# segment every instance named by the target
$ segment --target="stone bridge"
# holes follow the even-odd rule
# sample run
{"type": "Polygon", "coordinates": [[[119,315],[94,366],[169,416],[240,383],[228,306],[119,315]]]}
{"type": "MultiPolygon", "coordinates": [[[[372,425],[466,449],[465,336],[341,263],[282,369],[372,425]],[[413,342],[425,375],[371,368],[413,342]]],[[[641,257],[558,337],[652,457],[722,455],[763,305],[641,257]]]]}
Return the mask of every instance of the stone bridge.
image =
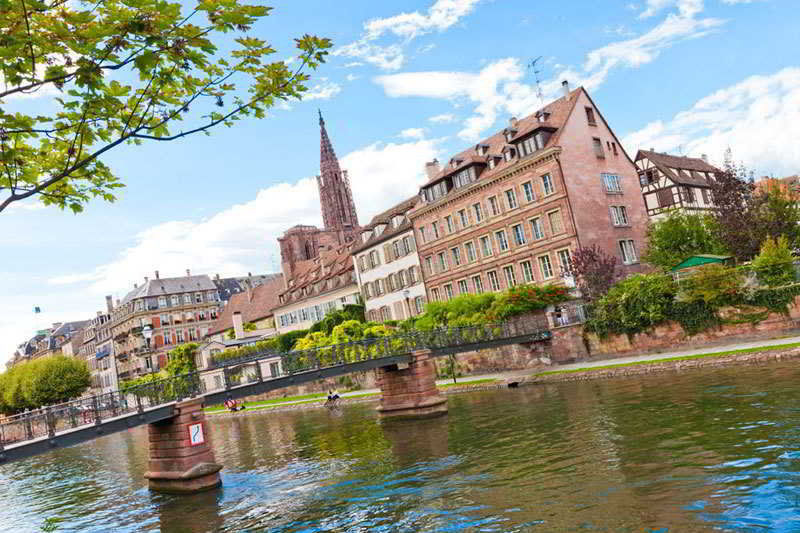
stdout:
{"type": "Polygon", "coordinates": [[[76,400],[17,415],[0,420],[0,464],[44,453],[53,449],[73,445],[144,424],[149,424],[150,460],[147,476],[151,490],[178,493],[190,493],[219,486],[221,465],[216,464],[209,442],[210,431],[205,419],[203,407],[322,379],[371,370],[377,370],[382,399],[378,411],[382,417],[427,417],[447,413],[447,402],[436,390],[433,358],[512,344],[528,345],[551,340],[551,334],[546,320],[540,316],[487,325],[413,332],[281,354],[281,373],[277,376],[264,376],[262,362],[277,357],[274,353],[260,353],[238,360],[219,361],[210,371],[222,371],[224,379],[221,387],[212,390],[198,372],[162,379],[137,387],[76,400]]]}

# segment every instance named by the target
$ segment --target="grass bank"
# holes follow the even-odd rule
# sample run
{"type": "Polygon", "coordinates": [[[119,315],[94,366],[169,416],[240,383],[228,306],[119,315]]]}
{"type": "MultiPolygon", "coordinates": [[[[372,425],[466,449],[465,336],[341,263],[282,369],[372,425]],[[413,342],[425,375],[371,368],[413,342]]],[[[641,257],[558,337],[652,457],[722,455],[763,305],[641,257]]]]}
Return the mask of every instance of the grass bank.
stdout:
{"type": "MultiPolygon", "coordinates": [[[[298,405],[321,402],[327,399],[327,393],[314,393],[310,394],[290,396],[260,401],[250,402],[245,402],[246,408],[256,410],[282,406],[298,405]]],[[[441,390],[445,390],[457,387],[487,384],[498,380],[494,378],[482,378],[484,379],[470,380],[454,383],[437,384],[437,388],[441,390]]],[[[380,392],[373,392],[353,393],[347,392],[343,399],[356,399],[373,396],[379,396],[380,392]]],[[[205,408],[205,412],[209,414],[221,413],[228,410],[222,405],[216,405],[205,408]]]]}
{"type": "Polygon", "coordinates": [[[682,356],[678,356],[647,360],[588,367],[540,372],[533,375],[535,377],[588,372],[634,366],[701,359],[762,352],[790,349],[800,347],[800,342],[784,344],[738,349],[682,356]]]}

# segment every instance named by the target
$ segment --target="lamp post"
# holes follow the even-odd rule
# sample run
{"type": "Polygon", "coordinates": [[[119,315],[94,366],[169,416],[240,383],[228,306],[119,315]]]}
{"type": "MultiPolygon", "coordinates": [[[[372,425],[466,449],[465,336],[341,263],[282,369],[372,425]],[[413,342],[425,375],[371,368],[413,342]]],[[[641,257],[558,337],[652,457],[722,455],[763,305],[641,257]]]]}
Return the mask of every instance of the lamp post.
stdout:
{"type": "Polygon", "coordinates": [[[410,293],[409,289],[404,289],[403,291],[403,295],[405,300],[408,314],[408,318],[412,318],[413,314],[411,310],[410,303],[409,299],[410,293]]]}

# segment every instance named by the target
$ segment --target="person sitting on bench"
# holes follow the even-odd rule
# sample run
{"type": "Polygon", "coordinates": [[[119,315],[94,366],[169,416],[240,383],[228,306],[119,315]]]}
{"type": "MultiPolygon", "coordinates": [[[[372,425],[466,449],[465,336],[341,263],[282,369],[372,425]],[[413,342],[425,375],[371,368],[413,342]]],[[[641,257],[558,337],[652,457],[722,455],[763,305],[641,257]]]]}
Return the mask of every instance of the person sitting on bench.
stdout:
{"type": "Polygon", "coordinates": [[[236,412],[245,409],[245,405],[240,406],[238,401],[230,398],[224,402],[225,407],[229,409],[230,412],[236,412]]]}

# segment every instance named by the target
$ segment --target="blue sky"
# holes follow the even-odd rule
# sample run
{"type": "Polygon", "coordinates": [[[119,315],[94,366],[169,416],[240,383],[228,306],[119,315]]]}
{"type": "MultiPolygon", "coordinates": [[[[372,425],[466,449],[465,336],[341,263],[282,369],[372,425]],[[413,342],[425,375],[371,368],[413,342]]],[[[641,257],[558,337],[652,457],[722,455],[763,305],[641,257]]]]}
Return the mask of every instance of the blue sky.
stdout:
{"type": "MultiPolygon", "coordinates": [[[[673,0],[542,2],[507,0],[408,0],[391,2],[308,0],[275,2],[273,14],[251,31],[275,44],[282,58],[292,57],[292,38],[308,32],[334,39],[334,54],[314,76],[308,97],[275,110],[268,119],[240,122],[232,129],[216,130],[212,136],[119,149],[105,159],[128,185],[116,204],[94,203],[78,216],[28,202],[1,214],[3,260],[0,264],[0,362],[10,356],[16,344],[51,322],[87,318],[104,306],[104,294],[122,295],[157,268],[163,276],[181,275],[185,270],[227,276],[278,270],[276,236],[295,223],[321,224],[314,178],[319,164],[316,108],[321,108],[337,153],[350,174],[361,221],[415,193],[422,179],[424,161],[445,158],[503,126],[511,115],[524,116],[540,107],[532,72],[524,65],[540,55],[540,77],[546,102],[556,97],[561,80],[586,87],[629,151],[647,147],[698,156],[703,153],[720,162],[725,147],[759,174],[791,175],[800,171],[800,69],[797,33],[800,17],[797,0],[673,0]],[[41,306],[43,314],[33,315],[33,306],[41,306]]],[[[51,103],[45,97],[5,102],[5,109],[46,111],[51,103]]]]}

